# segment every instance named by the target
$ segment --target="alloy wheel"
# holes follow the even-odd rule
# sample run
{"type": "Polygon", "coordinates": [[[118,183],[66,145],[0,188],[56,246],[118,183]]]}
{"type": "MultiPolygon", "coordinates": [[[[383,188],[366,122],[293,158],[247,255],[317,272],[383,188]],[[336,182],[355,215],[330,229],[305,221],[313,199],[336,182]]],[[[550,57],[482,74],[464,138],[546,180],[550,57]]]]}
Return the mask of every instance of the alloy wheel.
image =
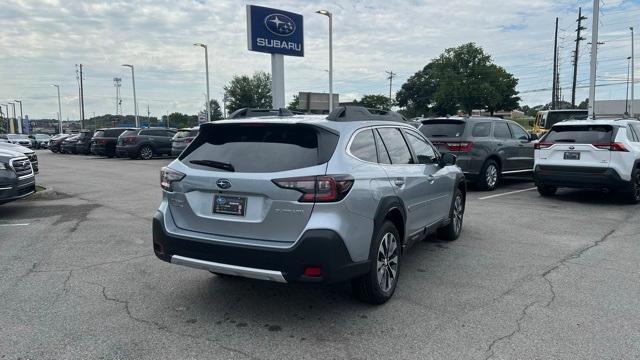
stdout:
{"type": "Polygon", "coordinates": [[[635,188],[634,195],[636,200],[640,200],[640,169],[636,171],[635,179],[635,188]]]}
{"type": "Polygon", "coordinates": [[[461,194],[457,194],[454,204],[453,213],[453,218],[452,220],[454,224],[454,229],[457,235],[460,233],[463,221],[464,212],[464,208],[463,199],[461,194]]]}
{"type": "Polygon", "coordinates": [[[498,170],[496,166],[492,164],[491,164],[487,167],[485,175],[486,183],[487,184],[489,188],[493,188],[496,185],[498,176],[498,170]]]}
{"type": "Polygon", "coordinates": [[[153,152],[151,148],[147,147],[143,147],[141,150],[140,155],[142,159],[147,160],[152,158],[153,156],[153,152]]]}
{"type": "Polygon", "coordinates": [[[377,259],[377,277],[380,288],[383,292],[389,292],[393,287],[397,280],[398,270],[399,249],[396,237],[392,233],[388,232],[383,237],[378,250],[377,259]]]}

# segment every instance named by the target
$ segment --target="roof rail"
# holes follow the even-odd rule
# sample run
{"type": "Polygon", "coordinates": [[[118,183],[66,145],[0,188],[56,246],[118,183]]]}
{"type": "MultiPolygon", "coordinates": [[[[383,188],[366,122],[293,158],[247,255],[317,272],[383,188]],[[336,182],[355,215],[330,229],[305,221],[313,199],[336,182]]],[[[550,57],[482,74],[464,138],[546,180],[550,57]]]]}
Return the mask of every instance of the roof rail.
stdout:
{"type": "Polygon", "coordinates": [[[290,110],[285,108],[273,109],[247,108],[242,108],[235,111],[228,116],[228,119],[233,119],[248,118],[266,116],[281,116],[279,117],[288,116],[292,116],[294,115],[290,110]]]}
{"type": "Polygon", "coordinates": [[[392,121],[407,122],[406,118],[395,111],[366,108],[361,106],[341,106],[336,108],[327,116],[327,120],[334,121],[392,121]]]}

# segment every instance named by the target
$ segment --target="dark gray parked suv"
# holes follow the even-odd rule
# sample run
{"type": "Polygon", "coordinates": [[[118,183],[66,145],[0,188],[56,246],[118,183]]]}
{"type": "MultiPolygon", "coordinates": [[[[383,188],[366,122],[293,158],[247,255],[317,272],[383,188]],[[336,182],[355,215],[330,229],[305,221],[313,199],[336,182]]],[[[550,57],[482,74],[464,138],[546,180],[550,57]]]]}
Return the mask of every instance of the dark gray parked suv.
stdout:
{"type": "Polygon", "coordinates": [[[0,204],[8,202],[22,198],[35,193],[35,178],[33,169],[31,164],[27,157],[20,153],[7,149],[0,149],[0,204]]]}
{"type": "Polygon", "coordinates": [[[176,132],[174,129],[160,128],[147,128],[143,129],[131,128],[125,130],[118,138],[116,148],[116,155],[119,157],[128,157],[132,159],[139,158],[145,160],[151,159],[155,155],[171,155],[171,140],[176,132]]]}
{"type": "Polygon", "coordinates": [[[484,190],[495,190],[502,176],[533,172],[534,157],[533,140],[537,138],[529,134],[525,129],[515,122],[499,118],[485,117],[449,117],[443,118],[422,119],[419,129],[438,149],[442,153],[454,153],[457,157],[457,164],[463,171],[467,179],[474,183],[484,190]]]}
{"type": "Polygon", "coordinates": [[[155,254],[164,261],[219,273],[280,282],[331,282],[351,280],[356,297],[371,303],[383,303],[393,295],[401,269],[402,256],[409,247],[429,233],[437,231],[441,238],[454,241],[461,233],[466,193],[464,177],[451,154],[442,155],[412,126],[396,113],[372,114],[364,108],[340,107],[327,117],[314,115],[296,116],[275,116],[247,119],[218,121],[201,125],[199,134],[181,155],[161,171],[163,200],[153,220],[153,243],[155,254]]]}

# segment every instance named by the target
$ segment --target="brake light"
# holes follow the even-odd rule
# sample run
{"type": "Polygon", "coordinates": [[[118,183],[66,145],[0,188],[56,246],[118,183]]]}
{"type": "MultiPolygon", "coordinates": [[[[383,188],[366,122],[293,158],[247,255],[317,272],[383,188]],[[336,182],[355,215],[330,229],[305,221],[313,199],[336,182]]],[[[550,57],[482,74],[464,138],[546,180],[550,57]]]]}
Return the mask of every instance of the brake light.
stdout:
{"type": "Polygon", "coordinates": [[[136,137],[124,137],[122,142],[124,143],[122,144],[131,144],[135,143],[136,137]]]}
{"type": "Polygon", "coordinates": [[[296,190],[303,193],[298,202],[336,202],[341,200],[347,195],[351,188],[354,181],[352,177],[345,175],[334,175],[330,176],[315,176],[275,179],[271,181],[280,188],[296,190]]]}
{"type": "Polygon", "coordinates": [[[452,152],[470,152],[473,146],[473,142],[459,142],[457,143],[446,143],[447,149],[452,152]]]}
{"type": "Polygon", "coordinates": [[[534,149],[538,150],[543,149],[545,149],[550,147],[555,144],[552,142],[536,142],[538,143],[534,143],[534,149]]]}
{"type": "Polygon", "coordinates": [[[100,139],[99,144],[106,145],[107,144],[107,140],[101,140],[100,139]]]}
{"type": "Polygon", "coordinates": [[[610,143],[597,143],[593,144],[594,147],[605,150],[615,151],[624,152],[629,152],[626,148],[623,143],[616,142],[612,142],[610,143]]]}
{"type": "Polygon", "coordinates": [[[160,183],[162,188],[167,191],[173,191],[172,184],[173,182],[177,182],[181,180],[185,177],[185,174],[167,167],[162,167],[160,174],[160,183]]]}
{"type": "Polygon", "coordinates": [[[186,138],[185,141],[188,145],[189,144],[195,139],[193,138],[186,138]]]}

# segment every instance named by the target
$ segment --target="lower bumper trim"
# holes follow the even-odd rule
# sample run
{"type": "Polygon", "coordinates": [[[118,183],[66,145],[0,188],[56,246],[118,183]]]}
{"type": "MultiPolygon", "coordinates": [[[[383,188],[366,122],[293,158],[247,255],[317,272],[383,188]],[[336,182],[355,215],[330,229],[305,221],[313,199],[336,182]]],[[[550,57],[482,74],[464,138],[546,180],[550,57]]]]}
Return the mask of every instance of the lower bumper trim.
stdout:
{"type": "Polygon", "coordinates": [[[171,263],[199,269],[207,270],[224,274],[249,278],[285,283],[287,282],[283,276],[282,272],[278,271],[269,270],[246,267],[220,263],[190,258],[178,255],[173,255],[171,258],[171,263]]]}

